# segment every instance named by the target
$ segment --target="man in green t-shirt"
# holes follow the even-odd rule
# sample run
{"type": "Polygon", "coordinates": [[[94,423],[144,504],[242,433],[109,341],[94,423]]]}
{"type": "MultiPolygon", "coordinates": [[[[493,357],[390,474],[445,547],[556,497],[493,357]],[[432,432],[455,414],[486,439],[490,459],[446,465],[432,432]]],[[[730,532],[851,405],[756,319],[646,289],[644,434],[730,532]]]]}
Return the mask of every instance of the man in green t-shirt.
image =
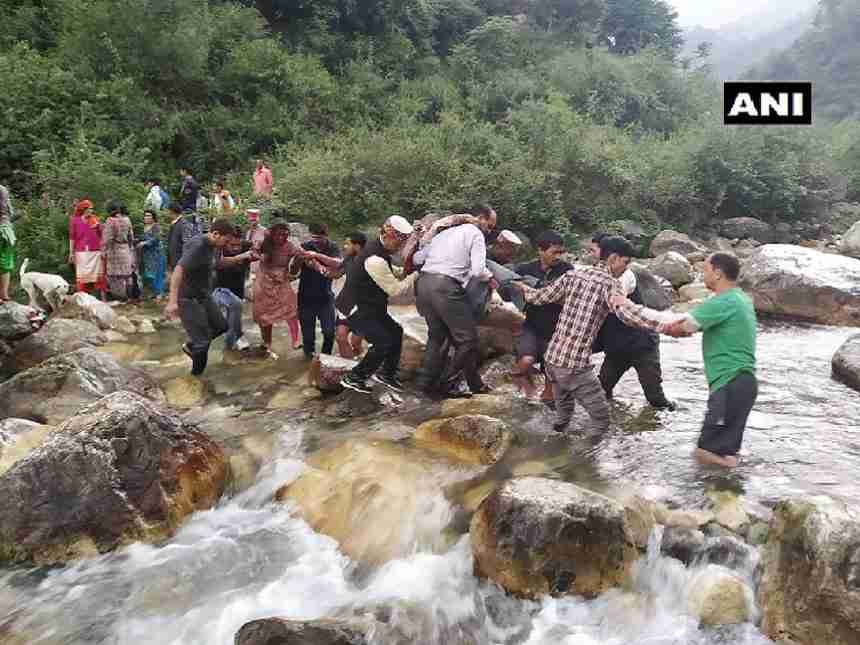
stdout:
{"type": "Polygon", "coordinates": [[[725,253],[714,253],[705,261],[704,276],[705,284],[715,295],[678,320],[660,325],[659,330],[671,336],[688,336],[701,331],[704,366],[710,392],[707,412],[695,455],[700,462],[732,468],[736,466],[746,423],[757,396],[758,387],[755,374],[756,316],[752,301],[737,285],[740,268],[738,259],[733,255],[725,253]]]}

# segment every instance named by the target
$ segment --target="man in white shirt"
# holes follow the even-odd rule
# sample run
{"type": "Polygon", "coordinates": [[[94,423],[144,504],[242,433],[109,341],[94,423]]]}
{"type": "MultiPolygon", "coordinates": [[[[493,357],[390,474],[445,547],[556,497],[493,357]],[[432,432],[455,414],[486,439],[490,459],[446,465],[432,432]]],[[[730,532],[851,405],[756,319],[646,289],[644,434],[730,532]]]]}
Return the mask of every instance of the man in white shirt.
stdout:
{"type": "Polygon", "coordinates": [[[403,328],[388,314],[388,298],[402,294],[414,284],[416,273],[404,278],[401,271],[393,266],[391,256],[399,250],[413,232],[414,228],[404,217],[392,216],[382,225],[378,238],[367,243],[357,257],[348,274],[344,289],[354,305],[348,319],[349,328],[356,334],[365,338],[369,345],[366,355],[340,382],[343,387],[362,393],[371,393],[372,389],[365,383],[369,377],[397,392],[403,392],[403,387],[398,378],[398,372],[402,349],[403,328]]]}
{"type": "Polygon", "coordinates": [[[478,371],[479,359],[477,320],[466,291],[466,286],[473,277],[496,286],[486,265],[486,244],[484,235],[495,228],[498,216],[490,206],[482,205],[473,210],[472,215],[477,217],[477,224],[468,223],[450,228],[436,235],[429,244],[419,250],[413,258],[414,264],[422,267],[417,289],[417,308],[428,324],[428,338],[419,385],[430,394],[448,393],[456,376],[462,373],[471,392],[478,393],[488,391],[478,371]],[[447,370],[444,371],[446,340],[450,340],[455,348],[454,358],[447,370]]]}
{"type": "Polygon", "coordinates": [[[155,179],[151,179],[146,182],[145,186],[148,191],[144,204],[144,208],[156,211],[157,212],[170,205],[163,203],[162,193],[159,182],[155,179]]]}

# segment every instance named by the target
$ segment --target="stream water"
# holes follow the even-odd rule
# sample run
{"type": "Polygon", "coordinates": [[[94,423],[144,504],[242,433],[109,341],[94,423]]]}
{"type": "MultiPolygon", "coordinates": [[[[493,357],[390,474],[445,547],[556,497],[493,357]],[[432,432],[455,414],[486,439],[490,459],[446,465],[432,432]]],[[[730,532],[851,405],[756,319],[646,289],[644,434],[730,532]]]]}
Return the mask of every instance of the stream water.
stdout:
{"type": "MultiPolygon", "coordinates": [[[[319,400],[305,385],[301,358],[287,349],[287,339],[278,335],[279,362],[222,367],[220,353],[213,352],[205,392],[192,415],[237,458],[252,451],[255,465],[215,509],[192,516],[169,542],[155,546],[135,544],[120,551],[60,568],[8,568],[0,571],[0,642],[39,645],[80,644],[143,645],[228,645],[244,622],[271,615],[291,618],[358,617],[374,623],[373,642],[382,644],[757,645],[769,643],[751,623],[729,628],[702,629],[685,611],[688,592],[707,572],[702,566],[687,567],[659,555],[659,528],[647,553],[638,564],[631,589],[613,591],[593,600],[548,598],[538,602],[514,600],[473,576],[467,527],[476,491],[485,491],[512,476],[535,473],[585,483],[593,489],[632,488],[649,497],[684,507],[704,506],[707,490],[729,488],[742,494],[749,509],[764,515],[777,499],[794,494],[823,493],[859,502],[860,395],[830,379],[830,357],[853,330],[769,323],[761,326],[759,339],[760,397],[747,429],[742,466],[731,476],[703,469],[689,459],[707,399],[697,339],[663,340],[663,362],[667,393],[680,404],[677,412],[656,414],[645,406],[634,374],[627,375],[617,389],[613,429],[598,442],[576,433],[566,441],[549,433],[550,412],[515,398],[500,377],[506,409],[498,412],[516,431],[519,441],[502,462],[489,469],[457,465],[412,443],[411,429],[439,410],[408,394],[398,410],[388,407],[361,417],[334,399],[319,400]],[[339,477],[361,481],[378,476],[380,486],[352,486],[344,500],[361,512],[343,514],[349,536],[389,556],[361,561],[350,559],[335,540],[313,531],[292,505],[271,502],[275,490],[298,477],[317,454],[327,454],[339,477]]],[[[128,361],[138,361],[166,384],[187,371],[187,362],[178,351],[178,329],[106,348],[128,361]]],[[[742,574],[753,580],[753,564],[742,574]]]]}

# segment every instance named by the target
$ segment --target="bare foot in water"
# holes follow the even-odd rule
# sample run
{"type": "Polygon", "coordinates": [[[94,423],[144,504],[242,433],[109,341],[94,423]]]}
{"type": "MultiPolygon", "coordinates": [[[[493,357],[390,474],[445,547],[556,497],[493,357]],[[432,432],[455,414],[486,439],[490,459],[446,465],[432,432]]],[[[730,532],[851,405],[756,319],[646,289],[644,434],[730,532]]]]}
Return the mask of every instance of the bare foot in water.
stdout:
{"type": "Polygon", "coordinates": [[[721,456],[700,448],[696,448],[693,454],[694,458],[701,464],[706,465],[715,465],[730,469],[737,467],[740,461],[738,457],[733,455],[725,456],[721,456]]]}

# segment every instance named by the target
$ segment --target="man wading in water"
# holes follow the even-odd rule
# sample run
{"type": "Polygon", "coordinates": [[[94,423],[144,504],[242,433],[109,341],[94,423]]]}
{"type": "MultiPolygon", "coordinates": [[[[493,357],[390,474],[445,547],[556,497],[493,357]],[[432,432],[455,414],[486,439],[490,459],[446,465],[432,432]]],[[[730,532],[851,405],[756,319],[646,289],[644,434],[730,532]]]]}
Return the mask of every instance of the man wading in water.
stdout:
{"type": "Polygon", "coordinates": [[[655,330],[659,323],[644,316],[651,314],[657,314],[627,301],[619,280],[626,270],[633,253],[630,243],[622,237],[608,237],[601,242],[601,258],[596,266],[570,271],[541,289],[534,289],[520,282],[513,283],[514,287],[522,290],[527,304],[537,306],[561,302],[562,310],[545,355],[547,375],[553,387],[557,413],[553,429],[558,432],[565,432],[572,417],[577,400],[585,407],[595,425],[601,430],[607,430],[610,422],[610,409],[602,385],[594,373],[591,361],[592,345],[601,326],[611,311],[625,324],[655,330]]]}
{"type": "Polygon", "coordinates": [[[757,397],[758,387],[756,376],[756,315],[752,301],[737,285],[740,269],[739,260],[732,254],[714,253],[705,261],[704,280],[707,287],[716,294],[677,321],[661,324],[658,330],[674,337],[688,336],[701,330],[704,367],[710,391],[706,416],[694,455],[701,463],[718,465],[729,468],[737,466],[747,419],[757,397]]]}

